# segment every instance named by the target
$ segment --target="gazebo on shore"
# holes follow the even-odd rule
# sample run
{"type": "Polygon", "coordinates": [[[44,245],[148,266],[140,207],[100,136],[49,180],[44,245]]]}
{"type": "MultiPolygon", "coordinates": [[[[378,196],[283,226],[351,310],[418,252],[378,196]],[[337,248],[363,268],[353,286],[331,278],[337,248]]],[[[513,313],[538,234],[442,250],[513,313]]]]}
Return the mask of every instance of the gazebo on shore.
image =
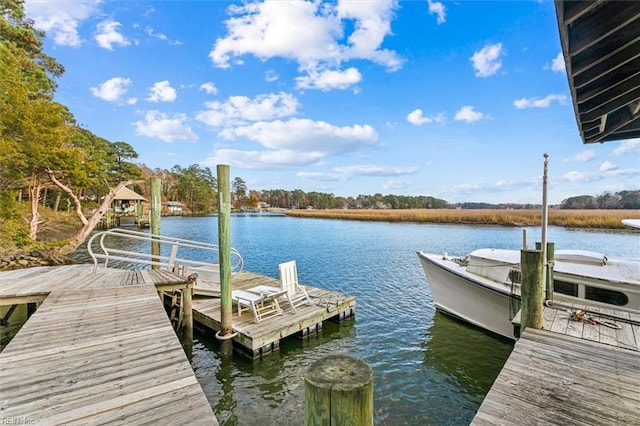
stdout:
{"type": "Polygon", "coordinates": [[[110,208],[105,216],[105,227],[109,228],[117,226],[147,226],[149,222],[147,213],[146,215],[144,205],[147,201],[143,196],[126,187],[124,187],[117,191],[110,208]]]}

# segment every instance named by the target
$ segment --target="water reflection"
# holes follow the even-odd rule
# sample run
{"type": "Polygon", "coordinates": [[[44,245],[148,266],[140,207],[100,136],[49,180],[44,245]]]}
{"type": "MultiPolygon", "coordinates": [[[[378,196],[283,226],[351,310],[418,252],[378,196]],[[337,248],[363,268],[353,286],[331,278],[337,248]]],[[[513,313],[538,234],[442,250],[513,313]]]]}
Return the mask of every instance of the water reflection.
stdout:
{"type": "Polygon", "coordinates": [[[252,360],[236,354],[231,357],[221,356],[220,344],[211,333],[197,332],[195,338],[192,365],[199,381],[221,425],[262,425],[266,424],[295,425],[303,424],[304,417],[304,386],[302,377],[309,366],[318,359],[330,354],[342,351],[341,339],[353,338],[355,321],[351,318],[341,323],[325,322],[321,332],[304,339],[291,338],[282,340],[280,350],[261,359],[252,360]]]}
{"type": "Polygon", "coordinates": [[[5,347],[18,332],[27,320],[29,313],[28,304],[20,304],[18,305],[0,306],[0,351],[5,347]]]}
{"type": "Polygon", "coordinates": [[[481,330],[449,317],[437,311],[434,317],[433,324],[428,331],[428,337],[422,346],[424,353],[423,363],[434,368],[444,375],[448,381],[479,401],[483,399],[498,375],[499,371],[511,352],[513,343],[495,336],[490,336],[481,330]]]}

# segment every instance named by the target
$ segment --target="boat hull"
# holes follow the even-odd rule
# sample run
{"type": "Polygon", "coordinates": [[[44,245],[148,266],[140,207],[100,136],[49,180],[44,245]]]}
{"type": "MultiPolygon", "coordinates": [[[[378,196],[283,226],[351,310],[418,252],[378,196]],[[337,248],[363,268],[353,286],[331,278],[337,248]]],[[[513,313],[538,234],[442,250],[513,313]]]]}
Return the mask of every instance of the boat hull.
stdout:
{"type": "Polygon", "coordinates": [[[476,280],[464,273],[464,267],[445,260],[440,256],[418,252],[418,256],[425,272],[433,300],[438,310],[496,334],[509,339],[515,340],[514,326],[511,321],[520,306],[520,297],[512,293],[508,285],[502,285],[479,278],[476,280]]]}

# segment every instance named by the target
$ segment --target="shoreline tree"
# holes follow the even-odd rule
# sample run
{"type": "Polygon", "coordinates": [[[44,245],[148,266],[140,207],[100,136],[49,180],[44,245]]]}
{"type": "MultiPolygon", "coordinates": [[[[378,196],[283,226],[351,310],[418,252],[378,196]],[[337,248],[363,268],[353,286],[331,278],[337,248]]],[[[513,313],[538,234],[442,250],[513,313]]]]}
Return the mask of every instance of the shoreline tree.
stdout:
{"type": "MultiPolygon", "coordinates": [[[[64,73],[64,67],[53,58],[43,52],[44,31],[35,30],[33,21],[25,17],[23,0],[0,0],[0,119],[0,150],[4,153],[0,160],[0,173],[3,192],[27,187],[30,205],[30,217],[26,219],[29,239],[36,243],[41,219],[38,210],[43,190],[52,184],[68,195],[75,202],[74,210],[82,225],[73,238],[57,250],[60,254],[67,254],[75,250],[95,227],[111,202],[117,189],[134,181],[128,179],[113,188],[114,182],[140,175],[140,170],[126,159],[138,157],[132,147],[124,142],[110,143],[78,128],[72,115],[66,107],[53,101],[56,88],[55,78],[64,73]],[[83,214],[80,198],[73,190],[74,185],[81,190],[91,184],[107,193],[100,207],[88,218],[83,214]]],[[[3,198],[10,199],[12,195],[4,193],[3,198]]]]}

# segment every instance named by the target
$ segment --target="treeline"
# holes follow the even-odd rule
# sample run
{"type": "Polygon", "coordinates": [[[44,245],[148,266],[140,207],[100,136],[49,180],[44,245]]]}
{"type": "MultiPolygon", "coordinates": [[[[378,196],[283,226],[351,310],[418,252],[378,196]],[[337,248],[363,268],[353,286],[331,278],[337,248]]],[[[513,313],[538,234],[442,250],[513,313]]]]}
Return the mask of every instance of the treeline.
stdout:
{"type": "Polygon", "coordinates": [[[559,208],[564,209],[640,209],[640,190],[627,190],[613,193],[606,192],[601,195],[597,196],[582,195],[568,198],[562,201],[559,208]]]}
{"type": "Polygon", "coordinates": [[[271,207],[280,208],[294,208],[299,209],[310,208],[321,209],[338,208],[361,209],[404,209],[427,208],[446,208],[448,203],[444,200],[428,196],[385,195],[378,193],[371,195],[365,195],[361,194],[356,197],[348,197],[336,196],[332,193],[306,192],[299,189],[291,191],[279,189],[275,190],[250,191],[253,200],[257,200],[271,207]]]}
{"type": "Polygon", "coordinates": [[[542,204],[535,204],[527,203],[523,204],[509,203],[502,203],[496,204],[480,202],[465,202],[461,203],[449,204],[449,208],[474,210],[477,209],[502,209],[523,210],[527,210],[540,209],[542,204]]]}

